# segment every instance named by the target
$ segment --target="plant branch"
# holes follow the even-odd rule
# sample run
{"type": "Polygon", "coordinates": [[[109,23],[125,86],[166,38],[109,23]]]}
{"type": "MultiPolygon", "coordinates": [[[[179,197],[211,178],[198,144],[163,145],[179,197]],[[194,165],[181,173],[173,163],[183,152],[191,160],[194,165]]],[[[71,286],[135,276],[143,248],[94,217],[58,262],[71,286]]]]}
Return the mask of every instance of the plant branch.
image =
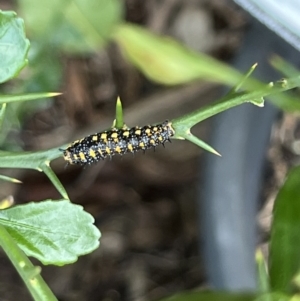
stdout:
{"type": "Polygon", "coordinates": [[[8,233],[3,225],[0,225],[0,244],[3,249],[11,261],[26,285],[28,289],[35,301],[58,301],[52,292],[43,279],[40,274],[40,267],[34,266],[25,254],[19,248],[15,242],[8,233]]]}

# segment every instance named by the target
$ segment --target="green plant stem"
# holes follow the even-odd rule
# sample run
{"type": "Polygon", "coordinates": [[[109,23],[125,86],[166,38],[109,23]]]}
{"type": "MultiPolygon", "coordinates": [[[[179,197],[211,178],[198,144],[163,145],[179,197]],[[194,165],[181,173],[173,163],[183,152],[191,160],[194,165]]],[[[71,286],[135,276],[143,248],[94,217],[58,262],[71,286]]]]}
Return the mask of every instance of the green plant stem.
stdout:
{"type": "MultiPolygon", "coordinates": [[[[191,113],[179,118],[173,120],[172,124],[188,123],[191,127],[200,122],[226,110],[244,103],[248,102],[252,99],[256,99],[256,98],[263,93],[251,92],[253,93],[242,94],[230,95],[230,97],[228,100],[228,96],[226,96],[217,102],[207,106],[201,108],[191,113]]],[[[263,94],[268,94],[267,92],[263,94]]]]}
{"type": "Polygon", "coordinates": [[[231,108],[247,102],[251,102],[259,104],[256,100],[260,99],[267,96],[289,90],[296,87],[300,86],[300,76],[297,77],[275,83],[276,84],[271,83],[253,92],[245,93],[236,93],[227,95],[221,99],[217,102],[199,109],[191,113],[179,118],[172,120],[172,124],[176,130],[176,134],[174,138],[183,138],[183,133],[187,133],[194,125],[208,118],[224,111],[231,108]]]}
{"type": "Polygon", "coordinates": [[[55,148],[44,151],[36,152],[20,152],[20,153],[0,151],[0,168],[23,168],[32,169],[44,172],[60,193],[64,199],[69,199],[66,191],[61,183],[50,167],[50,161],[59,157],[62,156],[62,152],[59,148],[55,148]]]}
{"type": "Polygon", "coordinates": [[[68,195],[64,187],[56,175],[51,168],[49,164],[49,161],[41,166],[42,170],[48,177],[52,183],[60,193],[62,197],[66,200],[70,200],[69,199],[68,195]]]}
{"type": "Polygon", "coordinates": [[[7,231],[4,226],[0,225],[0,244],[3,249],[11,261],[26,285],[34,300],[37,301],[58,301],[39,273],[40,273],[40,268],[33,265],[25,254],[19,248],[15,242],[11,237],[7,231]]]}
{"type": "MultiPolygon", "coordinates": [[[[41,167],[46,161],[50,161],[62,156],[62,151],[59,150],[59,148],[54,148],[49,150],[34,152],[12,152],[0,151],[0,168],[20,168],[33,169],[41,171],[41,167]]],[[[60,148],[66,147],[65,145],[60,148]]]]}
{"type": "MultiPolygon", "coordinates": [[[[203,107],[191,113],[176,119],[172,120],[172,125],[176,132],[174,138],[185,139],[185,136],[190,133],[190,128],[196,124],[212,116],[231,108],[247,102],[252,102],[258,104],[260,104],[259,100],[264,97],[280,93],[300,86],[300,76],[298,76],[293,78],[281,81],[277,83],[263,86],[264,87],[253,92],[245,93],[234,93],[224,97],[216,103],[203,107]]],[[[0,168],[25,168],[39,170],[41,171],[41,167],[44,162],[49,162],[57,158],[62,156],[62,152],[57,148],[36,152],[10,152],[0,151],[0,168]]],[[[117,110],[117,118],[119,125],[123,124],[121,107],[119,106],[117,110]]],[[[62,149],[67,147],[67,145],[61,147],[62,149]]]]}

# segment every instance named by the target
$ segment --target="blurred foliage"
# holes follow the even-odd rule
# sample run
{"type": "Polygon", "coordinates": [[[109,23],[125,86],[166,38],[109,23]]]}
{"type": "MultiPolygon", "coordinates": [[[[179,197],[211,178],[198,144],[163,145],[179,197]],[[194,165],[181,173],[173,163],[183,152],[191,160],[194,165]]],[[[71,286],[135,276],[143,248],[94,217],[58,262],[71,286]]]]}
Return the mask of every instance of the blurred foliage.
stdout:
{"type": "MultiPolygon", "coordinates": [[[[300,234],[299,236],[300,223],[300,167],[296,167],[290,171],[284,184],[279,192],[274,205],[272,230],[271,234],[270,253],[269,261],[270,267],[270,281],[272,289],[291,293],[294,289],[293,279],[300,273],[300,234]]],[[[298,291],[300,288],[298,285],[298,291]]]]}
{"type": "MultiPolygon", "coordinates": [[[[43,91],[54,91],[60,89],[63,74],[62,61],[62,54],[68,53],[70,55],[89,55],[101,49],[106,43],[115,27],[122,20],[123,6],[123,2],[118,0],[78,0],[74,1],[66,0],[43,1],[35,0],[18,1],[18,9],[22,17],[24,17],[26,24],[26,31],[31,40],[31,47],[29,53],[29,67],[23,77],[19,78],[12,87],[8,87],[10,93],[19,94],[43,91]]],[[[21,129],[23,121],[34,113],[52,104],[52,99],[45,100],[47,101],[36,103],[16,103],[12,105],[7,109],[7,114],[11,117],[6,119],[3,129],[0,135],[0,145],[5,149],[10,149],[21,150],[21,147],[14,145],[13,141],[7,135],[12,128],[16,131],[21,129]]],[[[10,48],[9,53],[13,59],[17,58],[15,65],[17,65],[18,57],[10,48]]],[[[19,43],[23,52],[27,55],[28,48],[24,47],[19,43]]],[[[3,87],[2,92],[8,92],[7,88],[3,87]]],[[[22,21],[19,21],[18,27],[23,26],[22,21]]],[[[0,50],[8,50],[0,46],[0,50]]],[[[0,71],[0,83],[1,81],[1,69],[0,71]]],[[[18,34],[14,36],[18,39],[18,34]]],[[[24,29],[22,33],[24,36],[24,29]]]]}
{"type": "Polygon", "coordinates": [[[0,10],[0,56],[1,60],[0,71],[0,84],[16,76],[24,67],[27,63],[27,56],[29,48],[29,41],[25,36],[23,20],[19,18],[17,18],[15,12],[5,12],[5,13],[0,10]]]}
{"type": "MultiPolygon", "coordinates": [[[[215,103],[174,120],[173,124],[176,132],[175,138],[186,139],[209,150],[208,146],[190,133],[191,127],[199,122],[234,106],[247,102],[262,105],[264,97],[300,86],[300,77],[298,73],[291,79],[266,85],[244,76],[230,67],[207,56],[195,53],[174,41],[156,36],[139,27],[122,23],[122,3],[116,0],[101,0],[47,1],[27,0],[19,2],[20,9],[28,24],[28,32],[36,42],[31,55],[32,63],[31,79],[23,80],[23,86],[18,88],[21,94],[14,100],[11,95],[2,96],[1,123],[6,115],[6,103],[13,101],[20,103],[38,96],[27,93],[28,91],[43,88],[56,89],[60,82],[62,70],[59,61],[59,54],[64,51],[74,54],[87,55],[99,49],[110,39],[115,39],[131,61],[150,78],[163,84],[181,84],[197,79],[214,81],[236,87],[242,83],[247,92],[240,92],[235,88],[225,97],[215,103]]],[[[46,264],[62,265],[75,261],[79,256],[90,252],[98,246],[99,232],[92,224],[93,218],[79,207],[65,200],[61,201],[46,200],[37,204],[33,203],[0,211],[0,243],[23,279],[35,300],[57,300],[38,274],[39,270],[31,264],[20,248],[28,255],[36,257],[46,264]],[[39,285],[33,286],[31,281],[33,277],[39,285]]],[[[263,270],[264,261],[260,256],[259,269],[262,293],[254,294],[232,294],[224,292],[195,292],[177,295],[166,299],[175,301],[212,300],[252,300],[261,301],[298,300],[299,285],[300,249],[299,231],[300,223],[299,168],[292,170],[276,199],[272,229],[269,278],[268,273],[263,270]]],[[[0,33],[3,25],[11,36],[0,36],[0,51],[4,51],[3,60],[0,61],[0,73],[3,82],[17,75],[27,62],[28,42],[24,35],[23,22],[10,12],[1,13],[0,33]],[[7,39],[12,39],[17,60],[13,60],[7,53],[7,39]]],[[[50,167],[50,162],[63,154],[56,148],[45,151],[35,152],[0,152],[0,167],[11,168],[27,168],[43,171],[65,199],[69,198],[66,191],[50,167]]],[[[119,104],[117,110],[117,124],[123,124],[122,111],[119,104]]],[[[38,97],[52,96],[48,93],[41,93],[38,97]]],[[[300,103],[293,100],[294,105],[300,103]]]]}
{"type": "Polygon", "coordinates": [[[24,18],[29,36],[39,41],[39,43],[66,52],[86,54],[99,50],[109,39],[114,28],[122,20],[123,6],[122,1],[118,0],[54,0],[50,1],[44,0],[22,0],[17,3],[19,3],[20,13],[24,18]]]}
{"type": "Polygon", "coordinates": [[[145,74],[151,79],[162,84],[171,85],[186,83],[198,79],[203,79],[209,81],[219,82],[223,84],[234,85],[241,80],[242,76],[238,71],[225,64],[210,57],[204,54],[194,52],[172,39],[160,37],[138,26],[127,24],[122,24],[118,29],[114,35],[115,39],[119,43],[127,58],[145,74]]]}
{"type": "MultiPolygon", "coordinates": [[[[83,210],[81,206],[75,205],[66,200],[60,202],[49,200],[38,203],[31,203],[21,206],[9,207],[11,198],[7,198],[1,201],[0,220],[0,245],[10,259],[29,290],[34,300],[43,300],[58,301],[40,275],[40,268],[33,266],[25,254],[36,257],[44,263],[60,265],[76,261],[78,257],[94,250],[99,244],[100,232],[93,224],[94,220],[92,216],[83,210]]],[[[27,56],[29,43],[24,34],[23,21],[17,17],[14,12],[0,12],[0,50],[3,54],[0,63],[0,77],[3,82],[17,75],[20,70],[27,64],[27,56]]],[[[1,110],[0,115],[0,125],[7,117],[7,103],[15,102],[22,103],[26,101],[43,97],[51,97],[56,93],[36,93],[38,94],[0,95],[1,110]]],[[[48,158],[44,156],[44,160],[37,165],[36,169],[43,170],[53,182],[62,195],[67,199],[67,194],[56,176],[50,168],[48,158]]],[[[1,180],[18,182],[18,180],[0,175],[1,180]]],[[[21,165],[30,160],[27,156],[19,161],[21,165]]],[[[4,155],[2,163],[7,163],[4,155]]],[[[2,154],[9,154],[2,151],[2,154]]]]}

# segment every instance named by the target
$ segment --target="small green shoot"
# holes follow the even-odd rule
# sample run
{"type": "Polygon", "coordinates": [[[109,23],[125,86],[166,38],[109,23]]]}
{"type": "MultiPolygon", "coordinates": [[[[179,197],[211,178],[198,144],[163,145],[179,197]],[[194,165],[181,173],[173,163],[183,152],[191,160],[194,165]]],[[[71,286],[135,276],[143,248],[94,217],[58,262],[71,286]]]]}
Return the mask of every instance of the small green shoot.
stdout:
{"type": "Polygon", "coordinates": [[[256,68],[258,64],[256,63],[252,65],[246,73],[241,79],[240,82],[231,89],[228,94],[229,95],[236,93],[240,90],[242,86],[252,74],[256,68]]]}
{"type": "Polygon", "coordinates": [[[124,127],[123,112],[122,105],[122,101],[121,103],[120,97],[118,97],[116,103],[116,115],[115,120],[113,126],[114,127],[118,129],[120,129],[124,127]]]}
{"type": "Polygon", "coordinates": [[[0,67],[0,83],[6,82],[8,80],[16,76],[27,64],[27,57],[30,43],[29,42],[25,35],[24,24],[23,20],[17,17],[16,13],[11,11],[5,11],[0,10],[0,56],[1,60],[0,67]]]}
{"type": "Polygon", "coordinates": [[[49,1],[29,0],[25,2],[20,0],[19,3],[20,10],[25,20],[26,26],[31,33],[33,38],[39,40],[39,43],[50,46],[58,50],[73,53],[87,54],[100,49],[106,43],[115,27],[121,20],[123,12],[123,5],[122,1],[116,0],[85,0],[67,1],[53,0],[49,1]]]}

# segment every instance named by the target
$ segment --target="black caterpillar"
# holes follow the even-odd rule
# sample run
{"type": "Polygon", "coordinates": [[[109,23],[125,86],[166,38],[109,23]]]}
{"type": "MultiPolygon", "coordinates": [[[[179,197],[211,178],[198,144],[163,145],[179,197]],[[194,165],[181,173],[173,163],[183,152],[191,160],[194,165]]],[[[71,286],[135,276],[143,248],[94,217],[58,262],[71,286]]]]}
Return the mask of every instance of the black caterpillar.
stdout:
{"type": "Polygon", "coordinates": [[[69,145],[68,148],[63,150],[64,159],[70,164],[78,164],[83,165],[95,163],[108,157],[111,157],[117,154],[122,155],[126,153],[134,153],[140,150],[144,151],[148,149],[153,148],[170,140],[170,139],[175,133],[171,123],[172,122],[166,121],[161,124],[155,125],[147,125],[143,127],[138,127],[138,126],[131,128],[124,127],[123,129],[114,129],[90,135],[80,140],[78,140],[69,145]]]}

